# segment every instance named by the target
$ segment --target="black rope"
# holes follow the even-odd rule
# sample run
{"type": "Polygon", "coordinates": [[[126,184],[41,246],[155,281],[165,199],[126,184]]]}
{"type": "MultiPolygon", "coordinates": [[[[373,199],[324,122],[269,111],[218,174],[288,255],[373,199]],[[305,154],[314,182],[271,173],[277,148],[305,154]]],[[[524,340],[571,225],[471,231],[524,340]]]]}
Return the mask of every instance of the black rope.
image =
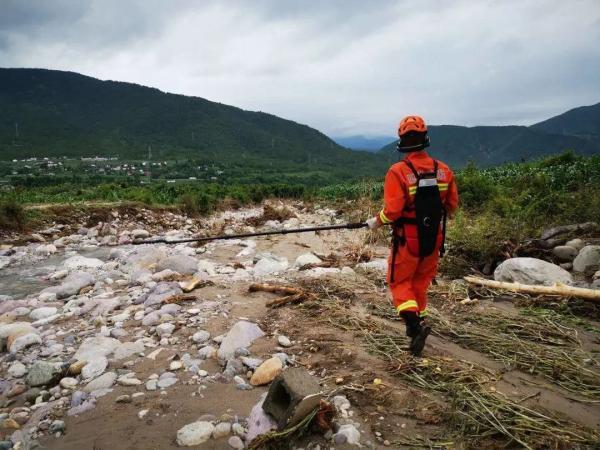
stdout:
{"type": "Polygon", "coordinates": [[[351,223],[339,225],[321,226],[306,228],[275,230],[260,232],[229,235],[222,235],[196,238],[192,238],[173,240],[163,239],[165,238],[151,240],[133,241],[132,245],[153,244],[161,243],[170,244],[174,244],[196,242],[204,242],[216,240],[223,240],[254,237],[273,235],[282,235],[286,234],[310,232],[343,229],[359,229],[369,226],[363,222],[361,223],[351,223]]]}

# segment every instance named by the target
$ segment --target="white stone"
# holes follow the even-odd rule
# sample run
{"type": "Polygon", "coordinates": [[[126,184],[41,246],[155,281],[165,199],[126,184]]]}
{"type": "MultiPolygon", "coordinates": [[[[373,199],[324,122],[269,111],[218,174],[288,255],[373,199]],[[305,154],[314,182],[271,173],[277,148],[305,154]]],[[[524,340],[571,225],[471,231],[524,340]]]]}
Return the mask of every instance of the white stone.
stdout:
{"type": "Polygon", "coordinates": [[[308,253],[298,256],[293,266],[295,268],[302,268],[308,266],[321,264],[322,260],[318,257],[312,253],[308,253]]]}
{"type": "Polygon", "coordinates": [[[385,273],[387,272],[388,264],[387,259],[374,259],[374,260],[367,262],[357,264],[356,267],[357,269],[378,271],[385,273]]]}
{"type": "Polygon", "coordinates": [[[108,372],[93,380],[85,386],[83,390],[89,393],[98,390],[111,388],[114,384],[117,378],[116,373],[112,372],[108,372]]]}
{"type": "Polygon", "coordinates": [[[27,374],[27,370],[26,366],[19,361],[14,361],[10,366],[7,371],[10,376],[14,378],[20,378],[27,374]]]}
{"type": "Polygon", "coordinates": [[[44,319],[54,315],[59,311],[56,307],[41,307],[36,309],[35,309],[31,312],[29,316],[31,320],[36,321],[44,319]]]}
{"type": "Polygon", "coordinates": [[[218,357],[221,359],[226,360],[234,356],[235,350],[242,347],[247,348],[256,339],[264,336],[264,333],[259,326],[253,323],[245,321],[239,321],[232,327],[223,340],[217,353],[218,357]]]}
{"type": "Polygon", "coordinates": [[[577,272],[583,273],[587,275],[591,275],[595,272],[600,269],[600,245],[589,245],[584,247],[583,247],[573,262],[573,270],[577,272]]]}
{"type": "Polygon", "coordinates": [[[128,358],[133,355],[138,354],[144,352],[145,348],[143,342],[140,340],[133,342],[126,342],[119,345],[114,352],[114,358],[117,360],[128,358]]]}
{"type": "Polygon", "coordinates": [[[83,379],[90,379],[95,378],[103,374],[106,369],[108,365],[108,361],[106,357],[102,356],[98,356],[86,362],[86,365],[82,369],[81,374],[83,379]]]}
{"type": "Polygon", "coordinates": [[[113,353],[121,344],[117,339],[103,336],[97,336],[85,339],[73,357],[76,361],[89,361],[102,356],[107,357],[113,353]]]}
{"type": "Polygon", "coordinates": [[[210,335],[209,331],[201,330],[193,334],[192,339],[193,341],[200,344],[204,343],[210,339],[210,335]]]}
{"type": "Polygon", "coordinates": [[[585,245],[585,242],[581,239],[577,238],[566,242],[566,244],[564,245],[576,248],[577,250],[581,250],[585,245]]]}
{"type": "Polygon", "coordinates": [[[495,281],[514,282],[531,285],[552,285],[558,282],[565,284],[572,284],[572,279],[571,274],[557,265],[536,258],[522,257],[507,259],[496,268],[494,275],[495,281]]]}
{"type": "Polygon", "coordinates": [[[175,371],[180,370],[183,368],[183,363],[180,361],[172,361],[169,366],[169,370],[171,371],[175,371]]]}
{"type": "Polygon", "coordinates": [[[171,336],[171,335],[175,329],[175,325],[174,325],[170,323],[162,323],[156,327],[156,333],[161,337],[166,337],[171,336]]]}
{"type": "Polygon", "coordinates": [[[261,259],[258,260],[254,267],[254,275],[259,277],[275,273],[282,272],[288,269],[289,265],[287,258],[274,255],[270,254],[264,254],[261,259]]]}
{"type": "Polygon", "coordinates": [[[343,424],[339,429],[336,435],[341,435],[345,436],[345,439],[348,444],[353,445],[360,446],[360,433],[353,424],[343,424]]]}
{"type": "Polygon", "coordinates": [[[219,422],[214,428],[212,435],[214,439],[219,439],[224,437],[229,436],[229,435],[231,431],[231,424],[228,422],[219,422]]]}
{"type": "Polygon", "coordinates": [[[177,432],[177,444],[180,446],[186,446],[190,447],[199,445],[209,440],[215,428],[212,423],[204,421],[199,421],[186,425],[177,432]]]}
{"type": "Polygon", "coordinates": [[[78,380],[75,378],[69,377],[61,378],[60,385],[63,389],[67,389],[71,390],[75,389],[78,384],[78,380]]]}
{"type": "Polygon", "coordinates": [[[9,348],[9,351],[14,354],[27,347],[34,345],[42,344],[42,340],[37,332],[31,332],[24,334],[20,334],[17,338],[13,340],[9,348]]]}
{"type": "Polygon", "coordinates": [[[277,340],[278,340],[279,345],[280,345],[283,347],[290,347],[292,344],[290,340],[287,336],[281,335],[279,335],[277,340]]]}
{"type": "Polygon", "coordinates": [[[76,255],[67,259],[63,263],[63,267],[70,270],[82,268],[98,268],[102,267],[105,263],[101,260],[96,258],[90,258],[84,257],[80,255],[76,255]]]}

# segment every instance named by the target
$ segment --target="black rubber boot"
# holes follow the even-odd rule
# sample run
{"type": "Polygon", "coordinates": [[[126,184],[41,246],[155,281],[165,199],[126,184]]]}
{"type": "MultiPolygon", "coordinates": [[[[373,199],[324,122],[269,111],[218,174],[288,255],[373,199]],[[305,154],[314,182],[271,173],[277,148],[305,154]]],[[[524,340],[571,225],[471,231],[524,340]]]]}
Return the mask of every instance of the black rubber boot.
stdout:
{"type": "Polygon", "coordinates": [[[416,312],[404,312],[400,313],[400,314],[404,321],[406,326],[406,334],[408,337],[415,338],[419,333],[421,329],[421,321],[416,312]]]}
{"type": "Polygon", "coordinates": [[[423,350],[425,345],[426,340],[431,331],[431,327],[427,325],[422,325],[417,335],[413,337],[410,346],[410,350],[413,356],[417,357],[421,356],[423,350]]]}

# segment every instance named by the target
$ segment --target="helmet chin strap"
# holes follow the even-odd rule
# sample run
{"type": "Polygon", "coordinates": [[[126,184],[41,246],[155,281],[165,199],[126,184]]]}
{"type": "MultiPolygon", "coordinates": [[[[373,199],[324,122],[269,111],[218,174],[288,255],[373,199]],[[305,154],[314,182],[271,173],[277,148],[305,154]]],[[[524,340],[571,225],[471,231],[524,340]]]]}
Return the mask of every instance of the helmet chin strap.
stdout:
{"type": "Polygon", "coordinates": [[[397,146],[397,151],[402,152],[410,152],[415,151],[422,150],[430,146],[430,138],[426,137],[425,141],[421,144],[414,145],[412,146],[401,146],[400,140],[398,143],[397,146]]]}

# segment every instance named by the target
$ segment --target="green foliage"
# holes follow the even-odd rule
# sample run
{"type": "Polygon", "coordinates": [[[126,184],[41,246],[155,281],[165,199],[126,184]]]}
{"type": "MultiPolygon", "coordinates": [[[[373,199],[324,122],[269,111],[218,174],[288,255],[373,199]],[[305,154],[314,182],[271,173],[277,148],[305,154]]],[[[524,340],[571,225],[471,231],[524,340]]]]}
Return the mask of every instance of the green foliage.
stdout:
{"type": "Polygon", "coordinates": [[[24,209],[14,196],[8,196],[5,198],[0,199],[0,229],[8,229],[23,230],[26,221],[26,217],[24,209]]]}

